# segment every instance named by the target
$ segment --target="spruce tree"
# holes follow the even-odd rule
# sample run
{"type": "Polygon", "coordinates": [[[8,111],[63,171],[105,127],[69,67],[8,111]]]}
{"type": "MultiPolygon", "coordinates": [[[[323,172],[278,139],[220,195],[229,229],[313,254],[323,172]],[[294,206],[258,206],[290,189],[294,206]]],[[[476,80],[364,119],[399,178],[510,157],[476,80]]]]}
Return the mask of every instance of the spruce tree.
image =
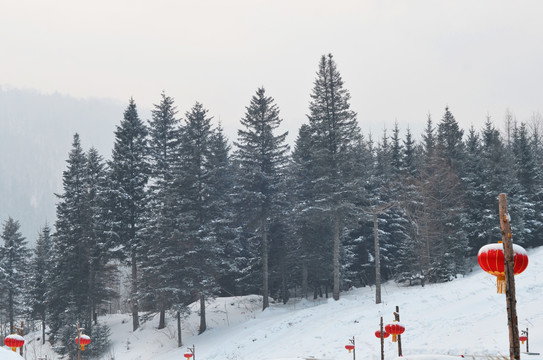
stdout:
{"type": "Polygon", "coordinates": [[[139,280],[138,263],[142,254],[141,251],[143,232],[146,224],[145,220],[147,197],[147,185],[149,174],[147,135],[147,129],[144,123],[140,120],[134,99],[130,99],[129,104],[120,123],[117,127],[115,133],[115,141],[111,159],[109,163],[109,187],[110,206],[114,207],[110,210],[112,229],[117,240],[117,244],[122,247],[124,257],[131,267],[131,282],[130,303],[132,308],[133,330],[135,331],[139,326],[138,284],[139,280]]]}
{"type": "Polygon", "coordinates": [[[111,224],[108,217],[107,210],[107,173],[106,164],[103,158],[98,152],[96,148],[92,147],[86,152],[86,199],[89,219],[90,223],[86,245],[89,256],[89,276],[88,280],[89,302],[89,306],[91,310],[94,324],[97,324],[97,317],[100,306],[115,296],[115,292],[111,289],[111,285],[115,280],[115,274],[116,268],[111,264],[111,260],[115,257],[111,250],[114,246],[114,240],[110,234],[111,224]]]}
{"type": "MultiPolygon", "coordinates": [[[[172,192],[170,188],[174,177],[174,164],[179,161],[180,125],[173,99],[163,92],[159,103],[154,105],[152,112],[152,118],[149,122],[149,189],[147,211],[147,224],[143,230],[145,241],[141,246],[141,250],[148,255],[141,259],[141,283],[139,287],[139,297],[144,300],[149,310],[156,310],[160,311],[159,328],[165,328],[165,312],[175,301],[171,290],[179,287],[171,270],[162,266],[166,260],[165,256],[175,256],[179,249],[166,246],[170,241],[174,219],[164,217],[169,213],[174,217],[178,215],[165,210],[172,192]]],[[[168,266],[173,266],[168,262],[168,266]]]]}
{"type": "Polygon", "coordinates": [[[15,320],[24,313],[24,304],[23,297],[28,273],[29,251],[26,246],[27,242],[20,232],[20,223],[10,217],[3,223],[1,237],[3,241],[3,245],[0,249],[0,269],[2,277],[0,288],[4,298],[2,302],[2,307],[5,312],[9,325],[10,334],[14,332],[15,320]]]}
{"type": "Polygon", "coordinates": [[[253,96],[244,116],[241,120],[242,129],[238,129],[238,139],[235,143],[237,150],[235,154],[236,160],[239,164],[237,185],[239,190],[238,202],[245,217],[247,230],[254,231],[254,238],[258,243],[261,251],[263,310],[269,306],[269,275],[268,268],[270,224],[270,220],[278,216],[278,203],[282,196],[282,179],[287,159],[288,146],[285,142],[286,132],[278,135],[274,134],[282,121],[279,116],[279,110],[273,98],[266,96],[265,88],[259,88],[253,96]]]}
{"type": "Polygon", "coordinates": [[[29,293],[31,314],[31,319],[41,321],[41,328],[42,332],[41,341],[43,345],[45,342],[45,336],[47,313],[48,304],[47,303],[47,290],[48,286],[47,281],[50,271],[51,264],[53,260],[51,256],[52,255],[51,248],[52,244],[51,231],[49,225],[45,224],[39,234],[34,251],[34,256],[32,260],[31,267],[32,276],[31,276],[29,293]]]}
{"type": "Polygon", "coordinates": [[[308,118],[311,131],[312,143],[312,166],[314,170],[315,193],[316,197],[315,202],[320,210],[329,218],[332,225],[332,236],[330,240],[333,245],[332,261],[333,265],[333,296],[335,300],[339,300],[340,280],[340,245],[342,229],[347,213],[353,211],[352,198],[355,180],[352,175],[352,171],[356,168],[352,162],[353,158],[353,149],[360,137],[360,131],[357,124],[356,115],[350,108],[350,94],[344,87],[343,81],[332,55],[322,55],[312,91],[308,118]]]}
{"type": "Polygon", "coordinates": [[[79,135],[75,134],[67,162],[67,168],[63,173],[63,193],[57,196],[59,200],[57,206],[57,219],[55,225],[56,231],[53,239],[52,256],[54,260],[48,278],[48,305],[50,330],[50,340],[56,351],[62,354],[72,353],[76,350],[73,342],[74,324],[79,321],[85,329],[91,329],[91,310],[89,302],[88,282],[89,276],[89,254],[87,243],[91,234],[91,220],[87,195],[87,159],[81,146],[79,135]]]}

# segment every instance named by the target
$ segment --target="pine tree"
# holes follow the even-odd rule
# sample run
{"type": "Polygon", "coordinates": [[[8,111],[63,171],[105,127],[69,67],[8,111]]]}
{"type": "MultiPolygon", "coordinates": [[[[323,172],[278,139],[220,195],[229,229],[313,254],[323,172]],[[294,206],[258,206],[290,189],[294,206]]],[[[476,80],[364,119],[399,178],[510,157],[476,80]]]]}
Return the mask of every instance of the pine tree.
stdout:
{"type": "Polygon", "coordinates": [[[352,161],[352,152],[360,137],[360,131],[357,124],[356,115],[350,108],[350,94],[343,86],[343,81],[331,54],[321,57],[319,68],[312,93],[308,116],[312,140],[312,164],[314,171],[315,193],[317,197],[314,202],[326,215],[332,223],[333,265],[333,296],[335,300],[339,300],[340,280],[340,238],[342,231],[342,224],[346,218],[346,212],[352,211],[352,194],[349,190],[354,190],[352,172],[356,167],[352,161]]]}
{"type": "Polygon", "coordinates": [[[115,134],[115,141],[111,159],[109,163],[110,170],[108,187],[110,192],[111,215],[112,229],[119,245],[123,247],[123,255],[131,267],[131,289],[130,300],[132,308],[133,326],[134,332],[139,326],[138,283],[139,279],[138,262],[141,255],[141,250],[143,234],[141,230],[145,228],[145,219],[147,196],[146,188],[149,176],[147,137],[147,129],[144,123],[139,118],[134,99],[130,99],[129,104],[124,113],[123,119],[116,129],[115,134]]]}
{"type": "Polygon", "coordinates": [[[41,339],[43,345],[45,342],[45,335],[48,304],[47,303],[47,279],[49,275],[52,261],[53,262],[51,249],[52,243],[50,226],[45,224],[39,234],[34,251],[34,256],[32,260],[31,267],[32,276],[31,277],[29,293],[31,313],[30,314],[32,319],[41,321],[42,334],[41,339]]]}
{"type": "Polygon", "coordinates": [[[513,229],[518,243],[527,246],[531,246],[535,245],[536,241],[534,237],[535,233],[534,231],[541,226],[537,212],[536,204],[538,197],[537,195],[540,191],[540,185],[538,177],[538,167],[534,155],[534,149],[525,123],[521,123],[520,126],[516,126],[513,131],[513,140],[512,147],[514,159],[514,167],[519,187],[514,191],[510,191],[511,205],[511,213],[517,213],[516,217],[512,218],[513,229]]]}
{"type": "Polygon", "coordinates": [[[89,221],[90,222],[86,244],[89,256],[89,276],[88,280],[89,304],[95,325],[97,324],[98,309],[104,302],[112,299],[115,295],[110,286],[115,280],[115,267],[110,263],[114,256],[111,250],[114,246],[114,241],[111,236],[110,232],[111,224],[108,218],[107,209],[107,173],[104,159],[93,146],[86,152],[86,198],[89,221]]]}
{"type": "Polygon", "coordinates": [[[87,160],[80,143],[79,135],[75,134],[67,162],[67,168],[63,173],[63,193],[58,196],[56,230],[53,240],[52,257],[54,259],[48,279],[48,305],[50,330],[50,342],[55,345],[56,351],[63,355],[75,351],[75,346],[73,342],[74,324],[78,321],[87,329],[91,329],[91,310],[89,303],[88,281],[89,277],[89,253],[86,245],[91,233],[91,220],[87,195],[87,160]]]}
{"type": "Polygon", "coordinates": [[[162,263],[167,256],[175,256],[179,250],[174,241],[174,249],[165,245],[171,243],[172,224],[175,223],[175,219],[165,218],[165,213],[171,213],[175,218],[177,214],[166,211],[166,206],[169,202],[172,191],[171,188],[174,177],[174,164],[179,161],[179,149],[181,133],[179,120],[176,116],[177,110],[174,104],[174,100],[162,92],[160,104],[155,104],[152,113],[152,118],[149,122],[149,171],[150,175],[147,214],[147,224],[144,230],[144,236],[146,240],[141,247],[146,256],[141,259],[141,283],[139,287],[139,297],[145,301],[148,308],[160,311],[159,329],[165,328],[165,311],[175,300],[172,294],[173,289],[178,288],[178,282],[171,270],[163,268],[162,263]]]}
{"type": "MultiPolygon", "coordinates": [[[[430,281],[448,281],[460,273],[465,273],[465,257],[468,250],[468,243],[465,228],[466,215],[461,178],[461,173],[464,157],[464,144],[462,140],[463,132],[459,127],[454,117],[447,107],[444,115],[438,126],[438,132],[435,153],[427,153],[422,178],[422,187],[420,191],[423,201],[423,208],[420,213],[425,224],[427,251],[430,266],[428,272],[430,281]]],[[[429,133],[426,139],[431,138],[429,133]]]]}
{"type": "Polygon", "coordinates": [[[265,94],[264,88],[259,88],[253,96],[244,116],[241,120],[242,129],[238,130],[238,140],[235,144],[237,148],[235,156],[239,166],[238,186],[239,190],[239,203],[242,207],[242,211],[248,220],[246,224],[248,229],[255,232],[255,239],[259,244],[261,252],[263,309],[269,307],[269,277],[268,268],[270,220],[278,215],[277,204],[282,195],[281,190],[282,177],[287,159],[286,154],[289,146],[285,144],[286,133],[275,135],[274,133],[281,123],[279,116],[279,110],[273,99],[265,94]]]}
{"type": "Polygon", "coordinates": [[[303,124],[299,130],[295,145],[289,170],[290,180],[289,186],[291,197],[295,205],[292,219],[294,223],[294,233],[296,237],[302,274],[302,296],[306,297],[310,288],[314,289],[315,295],[320,287],[327,284],[329,275],[333,271],[332,264],[327,258],[332,249],[329,239],[332,235],[329,231],[330,227],[323,226],[327,221],[319,211],[315,211],[315,199],[316,199],[313,169],[311,165],[311,155],[312,150],[311,129],[309,125],[303,124]]]}
{"type": "Polygon", "coordinates": [[[26,246],[27,242],[20,232],[20,223],[10,217],[3,224],[1,237],[3,241],[3,246],[0,250],[0,269],[2,276],[0,288],[4,298],[2,302],[2,307],[6,314],[6,317],[9,322],[9,329],[10,333],[14,333],[15,320],[24,313],[23,291],[26,286],[25,282],[28,272],[27,265],[29,261],[29,252],[26,246]]]}
{"type": "Polygon", "coordinates": [[[232,197],[234,182],[234,173],[231,162],[230,153],[231,149],[220,124],[211,135],[209,141],[209,162],[210,168],[209,181],[211,185],[211,201],[209,209],[211,219],[210,230],[218,244],[220,262],[217,260],[217,282],[221,289],[221,294],[230,296],[237,293],[237,280],[241,275],[241,269],[244,265],[246,260],[240,243],[232,197]]]}

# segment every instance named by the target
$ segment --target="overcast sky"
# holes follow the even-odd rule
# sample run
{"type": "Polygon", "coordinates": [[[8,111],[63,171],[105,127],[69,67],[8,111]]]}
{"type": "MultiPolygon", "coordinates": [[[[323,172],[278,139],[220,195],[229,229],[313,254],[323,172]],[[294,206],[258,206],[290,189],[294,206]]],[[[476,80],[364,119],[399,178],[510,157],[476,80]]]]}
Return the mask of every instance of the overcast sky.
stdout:
{"type": "Polygon", "coordinates": [[[391,129],[396,119],[402,131],[409,125],[418,136],[429,112],[437,123],[447,104],[462,127],[481,129],[488,113],[500,128],[507,108],[521,121],[528,121],[535,112],[540,112],[543,92],[543,1],[461,0],[327,0],[98,0],[88,1],[58,0],[38,1],[0,0],[0,84],[16,88],[35,89],[45,93],[57,92],[77,97],[100,97],[113,98],[125,103],[133,96],[138,107],[149,108],[158,101],[163,90],[174,99],[182,115],[198,100],[216,119],[220,119],[231,139],[250,100],[258,87],[263,86],[276,101],[292,142],[300,125],[305,122],[312,87],[320,56],[327,53],[333,54],[364,133],[381,134],[384,127],[391,129]]]}

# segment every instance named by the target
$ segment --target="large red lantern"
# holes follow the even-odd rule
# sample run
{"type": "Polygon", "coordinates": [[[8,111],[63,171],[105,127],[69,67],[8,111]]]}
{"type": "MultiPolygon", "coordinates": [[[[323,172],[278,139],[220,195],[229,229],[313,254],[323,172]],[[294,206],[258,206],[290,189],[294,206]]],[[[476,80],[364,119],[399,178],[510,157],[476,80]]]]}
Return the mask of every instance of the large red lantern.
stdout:
{"type": "Polygon", "coordinates": [[[402,334],[405,330],[405,327],[399,322],[394,321],[394,322],[385,326],[385,331],[392,335],[392,342],[397,342],[397,336],[402,334]]]}
{"type": "MultiPolygon", "coordinates": [[[[484,245],[478,252],[478,263],[484,271],[497,277],[497,293],[505,293],[505,269],[504,271],[505,264],[503,248],[503,243],[499,242],[500,243],[484,245]]],[[[516,275],[521,273],[528,267],[528,257],[525,249],[518,245],[513,244],[514,260],[514,274],[516,275]]]]}
{"type": "MultiPolygon", "coordinates": [[[[377,338],[381,338],[381,331],[379,330],[378,329],[375,333],[375,335],[377,338]]],[[[387,331],[383,331],[383,338],[386,338],[390,336],[390,335],[387,331]]]]}
{"type": "Polygon", "coordinates": [[[91,340],[91,338],[87,335],[82,334],[80,337],[76,337],[75,340],[75,342],[81,346],[81,350],[84,351],[85,349],[85,345],[86,345],[90,344],[91,340]]]}
{"type": "Polygon", "coordinates": [[[9,347],[14,351],[16,351],[16,348],[21,347],[24,345],[25,341],[23,337],[17,334],[11,334],[6,337],[4,341],[5,345],[9,347]]]}
{"type": "Polygon", "coordinates": [[[345,345],[345,347],[349,352],[350,354],[351,352],[355,347],[353,346],[355,345],[350,344],[349,345],[345,345]]]}
{"type": "Polygon", "coordinates": [[[184,356],[185,358],[189,359],[194,355],[191,353],[185,353],[184,356]]]}
{"type": "Polygon", "coordinates": [[[522,344],[526,343],[524,342],[527,341],[528,337],[527,339],[527,336],[520,336],[519,339],[522,343],[522,344]]]}

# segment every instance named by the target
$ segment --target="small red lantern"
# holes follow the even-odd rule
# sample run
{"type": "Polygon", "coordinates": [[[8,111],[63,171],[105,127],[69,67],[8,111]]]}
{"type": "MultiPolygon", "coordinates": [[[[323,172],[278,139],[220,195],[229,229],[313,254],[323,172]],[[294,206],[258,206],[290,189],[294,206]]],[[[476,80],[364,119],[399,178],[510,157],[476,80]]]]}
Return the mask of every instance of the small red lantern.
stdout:
{"type": "Polygon", "coordinates": [[[392,334],[392,342],[397,342],[397,336],[402,334],[405,330],[405,327],[400,323],[395,321],[395,322],[385,325],[385,329],[387,333],[392,334]]]}
{"type": "MultiPolygon", "coordinates": [[[[481,248],[478,253],[478,262],[482,269],[486,272],[497,277],[497,293],[505,293],[505,269],[504,271],[505,264],[503,248],[503,243],[500,241],[499,243],[486,245],[481,248]]],[[[513,257],[514,265],[514,274],[516,275],[521,273],[528,267],[528,257],[525,249],[518,245],[513,244],[514,259],[513,257]]]]}
{"type": "MultiPolygon", "coordinates": [[[[375,332],[375,336],[378,338],[381,338],[381,334],[380,330],[378,330],[375,332]]],[[[383,338],[386,338],[390,336],[390,334],[386,331],[384,331],[383,334],[383,338]]]]}
{"type": "Polygon", "coordinates": [[[16,348],[21,347],[24,345],[25,341],[23,337],[17,334],[11,334],[6,337],[4,341],[5,345],[9,347],[14,351],[16,351],[16,348]]]}
{"type": "Polygon", "coordinates": [[[528,337],[527,339],[527,336],[520,336],[519,339],[522,343],[522,344],[526,343],[524,342],[527,341],[528,337]]]}
{"type": "Polygon", "coordinates": [[[184,357],[188,359],[190,359],[193,355],[192,353],[188,352],[184,354],[184,357]]]}
{"type": "Polygon", "coordinates": [[[349,352],[350,354],[351,352],[355,347],[353,346],[355,345],[350,344],[349,345],[345,345],[345,347],[349,352]]]}
{"type": "Polygon", "coordinates": [[[87,335],[81,334],[80,337],[76,337],[75,340],[75,342],[81,346],[81,350],[84,351],[85,349],[85,345],[86,345],[90,344],[91,340],[91,338],[87,335]]]}

